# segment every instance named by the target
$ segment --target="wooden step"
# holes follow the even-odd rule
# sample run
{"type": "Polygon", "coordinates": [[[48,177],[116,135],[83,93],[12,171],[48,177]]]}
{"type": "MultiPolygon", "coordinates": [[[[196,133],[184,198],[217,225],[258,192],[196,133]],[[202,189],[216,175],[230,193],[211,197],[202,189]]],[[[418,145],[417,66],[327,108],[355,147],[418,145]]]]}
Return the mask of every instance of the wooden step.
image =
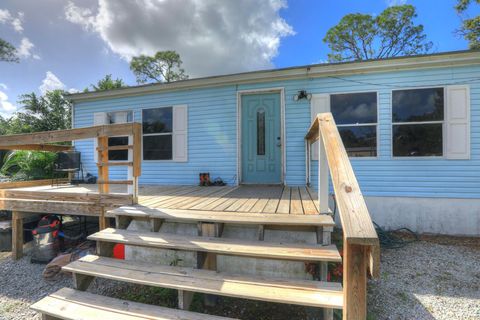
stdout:
{"type": "Polygon", "coordinates": [[[341,258],[335,245],[322,246],[318,245],[293,244],[283,243],[272,243],[261,241],[254,241],[224,238],[204,237],[199,237],[153,232],[144,232],[130,231],[118,229],[108,228],[89,236],[88,239],[102,242],[115,243],[145,247],[182,250],[198,252],[208,252],[226,255],[244,256],[268,259],[278,259],[296,261],[322,261],[341,262],[341,258]]]}
{"type": "Polygon", "coordinates": [[[127,216],[135,218],[150,218],[161,219],[169,221],[184,222],[206,222],[256,225],[260,224],[267,225],[290,226],[322,226],[333,227],[335,224],[331,216],[323,214],[321,215],[301,215],[279,214],[264,214],[254,213],[232,212],[212,211],[190,210],[169,209],[165,208],[157,209],[135,204],[134,206],[125,206],[109,211],[107,215],[114,216],[127,216]]]}
{"type": "Polygon", "coordinates": [[[193,320],[226,320],[231,318],[220,317],[179,310],[116,299],[75,290],[67,288],[63,288],[56,292],[33,304],[30,308],[43,314],[57,319],[80,320],[103,320],[107,319],[122,320],[193,320]]]}
{"type": "Polygon", "coordinates": [[[343,295],[342,288],[339,283],[301,280],[291,280],[280,278],[271,278],[234,275],[208,270],[203,270],[188,268],[167,266],[115,259],[88,255],[61,268],[65,271],[89,277],[97,277],[144,285],[226,296],[248,299],[308,306],[341,309],[343,305],[343,295]]]}

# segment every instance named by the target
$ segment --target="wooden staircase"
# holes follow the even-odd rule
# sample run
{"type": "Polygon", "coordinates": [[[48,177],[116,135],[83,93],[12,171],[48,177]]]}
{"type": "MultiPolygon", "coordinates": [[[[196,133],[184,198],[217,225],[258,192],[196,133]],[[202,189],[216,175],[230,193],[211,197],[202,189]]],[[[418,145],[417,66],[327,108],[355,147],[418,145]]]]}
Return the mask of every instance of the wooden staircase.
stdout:
{"type": "Polygon", "coordinates": [[[344,269],[343,286],[339,283],[326,282],[329,262],[342,262],[341,257],[336,247],[329,242],[334,222],[328,214],[310,215],[266,214],[168,209],[154,209],[143,206],[126,206],[108,212],[106,217],[116,217],[116,228],[106,228],[88,238],[97,241],[97,254],[87,256],[66,266],[64,270],[73,273],[75,290],[63,289],[32,305],[33,309],[42,313],[46,319],[214,319],[227,319],[187,312],[195,292],[247,299],[322,308],[321,318],[333,320],[333,309],[343,309],[343,319],[356,320],[366,319],[366,300],[367,268],[373,276],[378,274],[379,252],[377,236],[344,147],[332,116],[328,113],[317,116],[306,137],[306,158],[310,159],[310,144],[317,140],[321,141],[319,151],[319,196],[321,212],[328,213],[328,168],[331,175],[343,229],[343,261],[344,269]],[[217,255],[306,262],[320,264],[320,281],[290,279],[220,272],[216,270],[217,255]],[[84,292],[96,277],[156,287],[178,289],[178,310],[157,307],[93,295],[84,292]],[[128,260],[117,260],[112,258],[113,246],[118,243],[138,247],[196,252],[197,260],[196,268],[171,266],[128,260]],[[317,245],[270,242],[264,241],[264,230],[270,226],[295,230],[308,228],[317,234],[317,245]],[[258,239],[235,239],[222,237],[225,224],[258,226],[258,239]],[[181,223],[197,223],[198,236],[183,236],[161,232],[161,226],[165,221],[181,223]],[[126,230],[133,219],[150,223],[150,231],[141,232],[126,230]]]}
{"type": "MultiPolygon", "coordinates": [[[[219,233],[217,237],[187,236],[158,232],[140,232],[121,229],[108,228],[92,235],[88,238],[97,242],[97,255],[89,255],[67,265],[64,270],[73,274],[75,291],[63,289],[51,296],[33,305],[32,308],[43,313],[48,309],[50,316],[62,319],[86,319],[84,318],[69,318],[73,314],[63,311],[75,308],[76,304],[82,305],[81,299],[95,299],[93,295],[82,293],[96,277],[138,284],[179,290],[179,308],[188,309],[194,292],[248,299],[332,309],[341,309],[343,305],[343,293],[341,284],[323,281],[291,280],[280,278],[269,278],[232,274],[202,269],[206,258],[215,258],[215,254],[309,262],[341,262],[341,257],[335,245],[313,245],[266,242],[267,241],[223,238],[219,233]],[[112,259],[113,246],[118,243],[133,246],[189,251],[197,253],[197,268],[178,267],[134,261],[112,259]],[[63,307],[57,308],[58,312],[54,312],[47,306],[53,302],[63,307]],[[62,297],[68,294],[68,299],[62,297]]],[[[128,206],[111,211],[117,216],[117,227],[125,226],[125,221],[135,219],[169,220],[179,222],[207,224],[218,230],[225,224],[235,224],[280,225],[295,226],[295,219],[288,215],[276,215],[279,219],[272,219],[272,215],[239,214],[230,212],[205,212],[201,215],[197,211],[169,213],[154,211],[128,213],[128,206]],[[119,220],[124,223],[118,225],[119,220]]],[[[334,222],[329,215],[313,215],[300,217],[298,226],[307,225],[326,233],[330,233],[334,222]]],[[[124,309],[118,310],[107,304],[111,318],[117,319],[117,312],[122,313],[124,309]]],[[[193,313],[182,313],[182,319],[200,319],[198,315],[193,313]]],[[[120,301],[109,298],[113,305],[126,305],[120,301]]],[[[153,306],[147,306],[144,310],[152,310],[153,306]]],[[[166,317],[171,313],[165,313],[165,319],[176,319],[166,317]]],[[[103,308],[90,305],[89,308],[103,308]]],[[[98,302],[104,297],[98,297],[98,302]]]]}

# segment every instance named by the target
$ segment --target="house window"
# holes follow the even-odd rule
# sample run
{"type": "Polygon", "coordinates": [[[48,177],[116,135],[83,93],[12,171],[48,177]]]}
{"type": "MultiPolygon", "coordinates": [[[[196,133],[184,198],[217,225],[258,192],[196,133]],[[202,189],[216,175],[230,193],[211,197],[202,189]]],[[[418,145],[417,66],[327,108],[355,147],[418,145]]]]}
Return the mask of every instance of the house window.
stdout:
{"type": "MultiPolygon", "coordinates": [[[[133,122],[133,111],[119,111],[117,112],[111,112],[107,113],[107,123],[110,124],[128,123],[133,122]]],[[[108,157],[109,161],[128,161],[128,150],[109,150],[108,157]]],[[[108,147],[120,146],[124,146],[128,145],[128,136],[121,136],[117,137],[108,137],[108,147]]]]}
{"type": "Polygon", "coordinates": [[[350,157],[373,157],[377,156],[377,92],[365,92],[362,93],[334,94],[330,95],[330,105],[331,111],[336,123],[341,137],[347,152],[350,157]]]}
{"type": "Polygon", "coordinates": [[[173,160],[173,146],[172,142],[173,138],[173,107],[161,107],[163,108],[145,109],[142,112],[143,143],[143,160],[173,160]]]}
{"type": "Polygon", "coordinates": [[[444,88],[428,88],[425,89],[394,90],[392,93],[392,138],[393,156],[402,157],[410,157],[443,156],[443,134],[444,112],[444,88]]]}

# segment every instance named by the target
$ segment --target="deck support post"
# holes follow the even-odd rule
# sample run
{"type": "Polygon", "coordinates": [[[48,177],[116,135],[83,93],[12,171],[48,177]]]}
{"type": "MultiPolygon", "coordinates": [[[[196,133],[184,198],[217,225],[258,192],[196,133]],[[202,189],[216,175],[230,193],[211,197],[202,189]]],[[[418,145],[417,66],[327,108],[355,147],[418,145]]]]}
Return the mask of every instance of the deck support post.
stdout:
{"type": "Polygon", "coordinates": [[[108,257],[112,257],[113,255],[113,249],[115,245],[115,243],[105,242],[101,241],[97,241],[96,244],[96,251],[98,256],[108,257]]]}
{"type": "Polygon", "coordinates": [[[132,220],[132,217],[126,216],[121,216],[117,215],[115,218],[116,226],[117,229],[127,229],[132,220]]]}
{"type": "MultiPolygon", "coordinates": [[[[197,266],[199,269],[216,270],[217,268],[217,254],[212,253],[197,252],[197,266]]],[[[220,234],[217,232],[218,228],[215,223],[206,223],[198,222],[198,235],[205,237],[215,237],[220,234]]],[[[215,306],[217,303],[217,297],[213,295],[209,295],[205,295],[204,304],[207,306],[215,306]]]]}
{"type": "Polygon", "coordinates": [[[152,218],[150,221],[151,225],[151,231],[154,232],[158,232],[160,229],[163,223],[163,219],[152,218]]]}
{"type": "Polygon", "coordinates": [[[193,300],[194,292],[187,291],[183,290],[178,290],[178,308],[182,310],[188,310],[193,300]]]}
{"type": "Polygon", "coordinates": [[[367,293],[367,252],[369,247],[355,244],[351,244],[344,238],[344,254],[343,265],[344,271],[343,275],[344,293],[343,320],[366,319],[367,313],[367,303],[366,299],[367,293]]]}
{"type": "MultiPolygon", "coordinates": [[[[326,246],[331,244],[331,232],[333,231],[333,227],[317,227],[317,243],[326,246]]],[[[328,281],[328,262],[322,261],[324,262],[320,262],[320,272],[319,276],[321,281],[328,281]]],[[[333,309],[329,308],[323,308],[323,315],[322,320],[333,320],[333,309]]]]}
{"type": "Polygon", "coordinates": [[[17,261],[23,257],[23,248],[24,236],[23,221],[24,213],[16,211],[12,211],[12,258],[17,261]]]}
{"type": "Polygon", "coordinates": [[[329,202],[328,204],[329,186],[328,179],[329,175],[329,171],[326,152],[324,142],[323,142],[320,128],[319,126],[318,153],[319,151],[318,160],[318,192],[319,210],[320,214],[329,214],[329,202]]]}
{"type": "Polygon", "coordinates": [[[73,276],[74,289],[81,291],[86,291],[94,279],[94,278],[95,277],[86,275],[74,273],[73,276]]]}

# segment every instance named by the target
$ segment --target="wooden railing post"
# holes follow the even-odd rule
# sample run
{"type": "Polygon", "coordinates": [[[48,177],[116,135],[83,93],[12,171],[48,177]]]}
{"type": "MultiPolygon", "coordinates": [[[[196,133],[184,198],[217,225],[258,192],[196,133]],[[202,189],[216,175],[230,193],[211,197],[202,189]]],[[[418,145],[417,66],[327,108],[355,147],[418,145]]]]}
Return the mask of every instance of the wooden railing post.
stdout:
{"type": "Polygon", "coordinates": [[[366,319],[367,315],[367,261],[367,246],[355,244],[349,244],[347,240],[344,238],[343,273],[344,303],[343,310],[343,320],[351,320],[366,319]]]}
{"type": "Polygon", "coordinates": [[[133,182],[132,186],[133,188],[132,192],[133,196],[133,203],[138,203],[138,186],[139,182],[138,180],[141,174],[141,166],[142,156],[141,154],[142,150],[141,145],[142,147],[142,129],[141,124],[137,123],[133,123],[133,135],[132,137],[133,141],[132,159],[133,165],[132,178],[133,182]]]}
{"type": "MultiPolygon", "coordinates": [[[[134,194],[136,190],[135,182],[133,173],[134,169],[132,164],[132,166],[128,166],[127,170],[127,180],[132,181],[133,181],[133,184],[129,185],[127,185],[127,193],[135,198],[134,194]]],[[[128,162],[132,162],[133,164],[133,149],[128,148],[128,162]]],[[[134,136],[129,134],[128,139],[128,143],[129,145],[133,145],[134,141],[134,136]]]]}
{"type": "Polygon", "coordinates": [[[379,240],[357,180],[339,132],[331,113],[324,113],[318,115],[313,122],[305,138],[309,143],[319,140],[319,195],[320,211],[328,210],[328,174],[324,172],[329,169],[334,192],[336,197],[338,215],[342,224],[344,241],[343,264],[343,288],[344,296],[343,319],[353,320],[365,320],[367,315],[367,303],[366,299],[367,285],[367,268],[373,277],[379,277],[380,251],[379,240]]]}
{"type": "Polygon", "coordinates": [[[319,145],[318,150],[319,153],[318,158],[318,192],[319,210],[321,214],[329,214],[329,205],[328,201],[329,187],[328,183],[329,171],[326,153],[325,146],[321,138],[321,132],[319,126],[319,137],[318,141],[319,145]]]}
{"type": "MultiPolygon", "coordinates": [[[[109,178],[109,170],[107,165],[108,161],[108,136],[99,136],[98,139],[98,178],[103,182],[98,185],[100,194],[109,193],[109,186],[108,182],[109,178]]],[[[100,210],[99,223],[99,229],[101,230],[105,229],[109,227],[109,218],[105,217],[105,213],[106,211],[104,206],[101,206],[100,210]]]]}

